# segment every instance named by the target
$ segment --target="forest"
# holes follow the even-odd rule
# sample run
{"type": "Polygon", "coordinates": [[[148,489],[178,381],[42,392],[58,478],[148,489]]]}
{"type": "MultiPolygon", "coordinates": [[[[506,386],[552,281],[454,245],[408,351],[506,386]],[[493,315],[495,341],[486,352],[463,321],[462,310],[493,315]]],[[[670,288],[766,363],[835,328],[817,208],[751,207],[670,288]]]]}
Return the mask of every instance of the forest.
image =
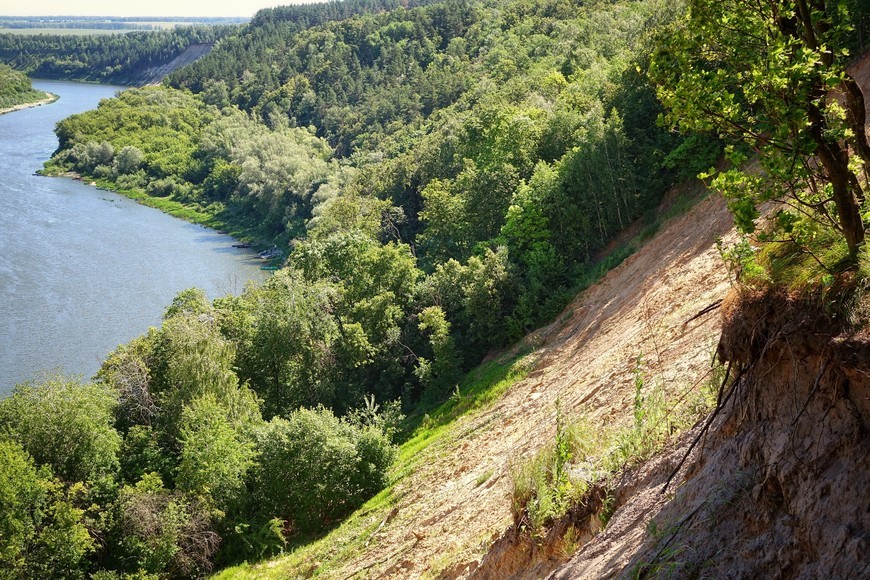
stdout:
{"type": "Polygon", "coordinates": [[[10,67],[0,64],[0,110],[47,99],[50,96],[45,92],[33,89],[31,81],[25,74],[15,70],[10,67]]]}
{"type": "MultiPolygon", "coordinates": [[[[711,1],[595,0],[579,5],[565,0],[447,0],[416,5],[363,0],[263,10],[247,25],[232,30],[188,29],[120,40],[105,54],[86,48],[89,39],[45,37],[44,56],[27,62],[20,37],[0,36],[0,57],[27,71],[105,80],[189,42],[219,41],[211,54],[172,75],[162,86],[128,90],[58,124],[59,147],[45,169],[50,173],[76,172],[122,192],[195,209],[246,239],[283,250],[283,267],[261,286],[211,301],[196,289],[183,291],[167,309],[162,325],[112,352],[90,382],[51,374],[22,385],[0,403],[0,564],[14,576],[195,577],[232,562],[260,559],[329,529],[385,485],[398,443],[487,355],[553,319],[590,278],[626,255],[617,251],[602,263],[600,252],[624,227],[650,217],[669,187],[704,172],[729,196],[739,224],[752,232],[758,204],[794,190],[794,174],[785,175],[787,160],[816,153],[801,132],[800,93],[786,126],[775,113],[782,104],[735,92],[724,70],[750,76],[765,66],[741,61],[738,53],[701,54],[691,30],[718,31],[702,14],[739,15],[747,26],[763,26],[726,2],[714,13],[711,1]],[[769,144],[781,157],[769,157],[770,184],[761,188],[740,164],[769,144]],[[712,124],[709,113],[728,99],[731,124],[712,124]],[[745,121],[761,123],[749,133],[726,130],[745,121]],[[127,65],[114,64],[111,54],[130,50],[127,65]],[[682,28],[689,5],[698,26],[682,28]],[[67,52],[91,58],[62,64],[67,52]],[[698,98],[699,86],[709,86],[709,102],[698,98]],[[785,142],[803,147],[789,158],[785,142]]],[[[838,264],[853,264],[859,239],[845,199],[863,192],[836,190],[830,176],[841,169],[849,186],[862,182],[854,161],[820,176],[808,160],[800,177],[816,197],[797,199],[804,217],[782,213],[780,232],[802,245],[825,227],[843,238],[838,264]]],[[[839,52],[804,66],[796,84],[811,92],[841,82],[849,50],[861,47],[861,3],[844,3],[843,10],[819,15],[839,52]]],[[[833,110],[820,115],[820,140],[835,131],[855,139],[854,120],[833,110]]],[[[779,61],[783,75],[797,75],[794,63],[779,61]]]]}

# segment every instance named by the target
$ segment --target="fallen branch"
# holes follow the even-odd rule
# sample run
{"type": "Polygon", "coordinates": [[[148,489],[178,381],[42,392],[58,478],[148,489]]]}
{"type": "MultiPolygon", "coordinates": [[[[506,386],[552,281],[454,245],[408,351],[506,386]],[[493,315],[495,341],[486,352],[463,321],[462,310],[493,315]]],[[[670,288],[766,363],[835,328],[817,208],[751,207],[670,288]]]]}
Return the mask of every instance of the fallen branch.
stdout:
{"type": "Polygon", "coordinates": [[[709,305],[687,320],[683,324],[684,326],[689,323],[720,307],[724,299],[718,299],[709,305]]]}
{"type": "Polygon", "coordinates": [[[373,533],[370,535],[365,544],[366,549],[374,537],[383,527],[384,525],[388,523],[397,515],[398,511],[398,507],[392,509],[388,514],[382,521],[373,533]]]}

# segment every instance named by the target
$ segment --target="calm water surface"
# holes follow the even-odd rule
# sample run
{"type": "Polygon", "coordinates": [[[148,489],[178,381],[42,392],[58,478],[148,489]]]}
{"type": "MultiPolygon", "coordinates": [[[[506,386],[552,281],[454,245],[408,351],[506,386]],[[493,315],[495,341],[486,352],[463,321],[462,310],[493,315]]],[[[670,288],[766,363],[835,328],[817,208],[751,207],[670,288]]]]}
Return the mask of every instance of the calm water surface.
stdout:
{"type": "Polygon", "coordinates": [[[264,274],[250,252],[232,248],[233,238],[177,219],[119,196],[70,179],[33,176],[56,148],[55,123],[72,114],[94,108],[101,99],[113,96],[119,87],[36,80],[35,87],[60,95],[60,100],[52,104],[0,115],[0,397],[8,393],[14,384],[33,378],[40,370],[59,369],[68,373],[92,376],[107,353],[159,323],[164,309],[178,292],[189,287],[203,288],[210,298],[241,291],[247,279],[263,280],[264,274]]]}

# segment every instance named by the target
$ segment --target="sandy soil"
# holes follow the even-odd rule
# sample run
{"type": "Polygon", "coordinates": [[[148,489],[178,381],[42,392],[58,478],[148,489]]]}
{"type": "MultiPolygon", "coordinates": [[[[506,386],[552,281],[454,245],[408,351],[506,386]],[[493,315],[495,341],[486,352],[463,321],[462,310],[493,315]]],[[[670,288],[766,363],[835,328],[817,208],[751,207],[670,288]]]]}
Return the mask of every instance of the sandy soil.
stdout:
{"type": "Polygon", "coordinates": [[[209,43],[203,43],[199,44],[192,44],[170,62],[164,65],[148,69],[140,78],[137,85],[154,86],[159,85],[164,78],[176,70],[194,62],[209,53],[213,49],[213,44],[209,43]]]}
{"type": "Polygon", "coordinates": [[[634,372],[637,356],[643,354],[647,375],[684,391],[707,372],[720,330],[719,318],[715,312],[686,324],[697,312],[724,296],[731,285],[715,244],[716,238],[731,236],[732,220],[719,196],[709,196],[685,215],[668,223],[652,240],[569,306],[557,322],[526,339],[538,344],[538,361],[534,371],[486,411],[460,421],[455,438],[429,453],[431,460],[398,485],[397,494],[401,498],[392,518],[371,539],[368,551],[345,565],[345,575],[380,577],[463,576],[473,573],[486,551],[510,524],[510,463],[554,439],[556,402],[569,417],[582,414],[601,424],[630,422],[634,388],[634,372]],[[481,485],[477,481],[491,471],[492,475],[481,485]]]}
{"type": "MultiPolygon", "coordinates": [[[[866,436],[870,417],[870,374],[867,370],[869,345],[866,337],[839,336],[815,304],[804,305],[734,293],[726,299],[721,318],[725,321],[720,354],[746,366],[747,374],[736,399],[718,418],[665,494],[662,487],[685,452],[694,433],[685,435],[678,444],[628,476],[618,509],[606,528],[550,577],[559,579],[628,577],[636,571],[647,577],[735,577],[859,578],[870,575],[869,518],[866,497],[870,474],[867,465],[870,443],[866,436]],[[753,340],[764,341],[763,347],[753,346],[753,340]]],[[[870,84],[870,56],[865,56],[849,70],[867,95],[870,84]]]]}

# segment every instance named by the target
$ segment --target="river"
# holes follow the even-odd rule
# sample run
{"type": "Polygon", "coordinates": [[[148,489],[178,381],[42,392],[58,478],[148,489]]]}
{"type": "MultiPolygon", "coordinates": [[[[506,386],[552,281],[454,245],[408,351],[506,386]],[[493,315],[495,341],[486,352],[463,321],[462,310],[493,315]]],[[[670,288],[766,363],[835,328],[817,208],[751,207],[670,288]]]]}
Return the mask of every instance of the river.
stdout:
{"type": "Polygon", "coordinates": [[[50,178],[33,175],[56,149],[55,123],[72,114],[94,108],[101,99],[113,96],[119,87],[35,80],[34,87],[61,96],[55,103],[0,115],[0,396],[6,395],[15,384],[35,377],[41,370],[57,370],[90,378],[110,351],[160,323],[164,309],[179,291],[192,287],[202,288],[210,298],[241,291],[247,279],[263,280],[265,276],[252,252],[231,247],[233,238],[172,217],[121,196],[66,178],[50,178]]]}

